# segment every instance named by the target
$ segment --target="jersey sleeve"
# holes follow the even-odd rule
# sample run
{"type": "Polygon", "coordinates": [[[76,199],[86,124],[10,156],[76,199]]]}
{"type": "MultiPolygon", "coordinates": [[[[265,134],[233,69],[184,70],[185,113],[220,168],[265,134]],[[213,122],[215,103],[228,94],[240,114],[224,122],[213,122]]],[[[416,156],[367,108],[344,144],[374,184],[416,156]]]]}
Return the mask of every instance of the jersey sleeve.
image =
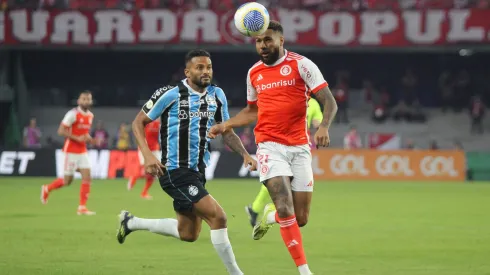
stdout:
{"type": "Polygon", "coordinates": [[[215,119],[216,123],[221,123],[226,121],[230,119],[230,117],[228,109],[228,105],[226,96],[223,90],[221,89],[217,89],[216,91],[217,105],[218,105],[217,110],[215,114],[215,119]]]}
{"type": "Polygon", "coordinates": [[[76,112],[73,110],[69,110],[65,115],[61,123],[65,126],[67,127],[71,127],[76,120],[76,112]]]}
{"type": "Polygon", "coordinates": [[[252,84],[250,75],[251,71],[251,68],[248,72],[246,81],[247,85],[247,100],[248,104],[256,104],[257,100],[257,92],[255,88],[254,88],[252,84]]]}
{"type": "Polygon", "coordinates": [[[143,107],[142,110],[151,120],[155,120],[159,118],[167,108],[168,108],[177,100],[178,96],[178,87],[166,86],[155,91],[151,97],[143,107]]]}
{"type": "Polygon", "coordinates": [[[298,60],[298,65],[300,74],[302,78],[310,89],[313,94],[317,93],[321,89],[328,86],[328,84],[325,80],[321,72],[315,63],[313,63],[310,59],[306,58],[302,58],[301,60],[298,60]]]}

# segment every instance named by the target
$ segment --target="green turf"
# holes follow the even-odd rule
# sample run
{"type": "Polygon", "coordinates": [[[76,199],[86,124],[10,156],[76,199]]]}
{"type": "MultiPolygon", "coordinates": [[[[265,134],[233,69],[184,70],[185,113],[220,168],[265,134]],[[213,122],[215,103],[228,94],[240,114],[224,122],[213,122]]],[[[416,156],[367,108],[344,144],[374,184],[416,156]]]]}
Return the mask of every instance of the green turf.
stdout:
{"type": "MultiPolygon", "coordinates": [[[[490,274],[490,184],[367,182],[317,182],[309,225],[302,229],[306,251],[310,266],[316,275],[449,275],[490,274]]],[[[166,237],[145,232],[136,232],[130,235],[123,246],[116,242],[117,215],[121,209],[131,210],[136,216],[153,217],[174,217],[171,202],[156,184],[151,191],[154,197],[154,201],[144,201],[139,198],[140,182],[132,192],[128,192],[124,181],[94,181],[88,207],[98,212],[95,217],[77,216],[79,182],[52,194],[48,205],[41,205],[39,199],[40,185],[51,180],[40,178],[4,178],[0,179],[0,274],[24,275],[47,274],[51,275],[86,274],[90,275],[133,274],[191,274],[214,275],[226,274],[209,240],[209,231],[205,226],[197,243],[185,243],[166,237]]],[[[229,220],[229,233],[238,262],[246,274],[291,275],[298,273],[283,244],[277,225],[261,241],[253,241],[244,208],[255,197],[260,185],[254,180],[232,181],[216,180],[209,183],[209,190],[226,210],[229,220]]]]}

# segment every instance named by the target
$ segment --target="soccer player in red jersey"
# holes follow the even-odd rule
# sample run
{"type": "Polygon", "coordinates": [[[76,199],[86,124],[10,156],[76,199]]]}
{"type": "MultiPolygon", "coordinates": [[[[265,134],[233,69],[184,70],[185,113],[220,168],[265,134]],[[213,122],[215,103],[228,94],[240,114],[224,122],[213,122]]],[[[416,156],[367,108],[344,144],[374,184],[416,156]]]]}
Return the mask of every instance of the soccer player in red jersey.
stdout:
{"type": "Polygon", "coordinates": [[[254,226],[253,236],[255,240],[261,239],[273,224],[279,223],[283,240],[298,269],[300,274],[312,274],[308,266],[303,246],[301,233],[299,227],[307,224],[312,196],[313,186],[312,158],[309,145],[310,141],[307,126],[307,114],[308,100],[311,92],[324,107],[323,119],[314,137],[317,147],[327,147],[330,141],[328,132],[337,110],[337,105],[328,85],[318,67],[308,58],[284,49],[283,28],[279,22],[271,21],[267,31],[256,38],[256,48],[261,60],[251,67],[247,76],[247,95],[248,105],[234,117],[224,123],[213,126],[208,135],[212,138],[232,128],[248,125],[257,120],[255,129],[256,143],[258,144],[257,157],[260,164],[260,180],[267,188],[274,203],[265,206],[262,220],[254,226]]]}
{"type": "Polygon", "coordinates": [[[63,151],[65,156],[64,163],[64,178],[59,178],[55,180],[50,184],[41,186],[41,202],[46,205],[50,192],[59,188],[70,185],[73,180],[74,174],[77,171],[81,172],[82,182],[80,189],[80,197],[79,206],[77,212],[78,215],[94,215],[95,213],[87,209],[86,204],[90,191],[91,176],[90,169],[90,164],[87,152],[86,142],[93,143],[93,139],[89,134],[94,116],[89,110],[92,105],[92,95],[90,91],[81,92],[77,101],[78,107],[67,112],[60,125],[58,131],[59,135],[65,137],[65,141],[63,151]]]}
{"type": "MultiPolygon", "coordinates": [[[[148,146],[154,156],[159,160],[161,159],[161,153],[159,140],[160,128],[161,124],[159,119],[148,124],[145,128],[145,135],[148,146]]],[[[139,158],[142,172],[141,177],[145,174],[146,182],[145,186],[140,196],[144,199],[153,199],[148,193],[148,191],[152,185],[155,177],[149,174],[144,173],[144,159],[142,154],[140,150],[138,150],[139,158]]],[[[139,177],[133,176],[129,178],[128,185],[128,190],[131,190],[134,186],[138,178],[139,177]]]]}

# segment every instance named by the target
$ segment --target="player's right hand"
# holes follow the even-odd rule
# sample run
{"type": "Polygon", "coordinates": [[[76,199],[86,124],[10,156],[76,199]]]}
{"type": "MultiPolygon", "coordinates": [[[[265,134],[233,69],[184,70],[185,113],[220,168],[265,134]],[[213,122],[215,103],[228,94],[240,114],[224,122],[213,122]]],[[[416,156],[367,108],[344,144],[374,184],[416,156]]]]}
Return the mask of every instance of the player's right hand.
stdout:
{"type": "Polygon", "coordinates": [[[145,155],[144,160],[145,158],[144,164],[145,172],[154,176],[158,177],[163,176],[165,168],[165,166],[152,154],[150,154],[150,155],[146,157],[145,155]]]}
{"type": "Polygon", "coordinates": [[[208,137],[213,139],[224,132],[225,132],[226,129],[224,123],[220,123],[222,124],[217,124],[211,127],[211,128],[208,133],[208,137]]]}

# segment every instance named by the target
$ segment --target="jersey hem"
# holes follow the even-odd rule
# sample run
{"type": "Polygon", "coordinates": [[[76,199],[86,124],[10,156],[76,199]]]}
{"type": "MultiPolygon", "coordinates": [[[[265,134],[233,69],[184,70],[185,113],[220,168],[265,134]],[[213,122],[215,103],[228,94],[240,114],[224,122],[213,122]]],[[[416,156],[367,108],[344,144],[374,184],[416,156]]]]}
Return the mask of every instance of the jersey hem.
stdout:
{"type": "Polygon", "coordinates": [[[315,94],[321,89],[328,86],[328,83],[327,82],[323,82],[325,83],[321,84],[315,88],[313,90],[312,88],[312,93],[315,94]]]}

